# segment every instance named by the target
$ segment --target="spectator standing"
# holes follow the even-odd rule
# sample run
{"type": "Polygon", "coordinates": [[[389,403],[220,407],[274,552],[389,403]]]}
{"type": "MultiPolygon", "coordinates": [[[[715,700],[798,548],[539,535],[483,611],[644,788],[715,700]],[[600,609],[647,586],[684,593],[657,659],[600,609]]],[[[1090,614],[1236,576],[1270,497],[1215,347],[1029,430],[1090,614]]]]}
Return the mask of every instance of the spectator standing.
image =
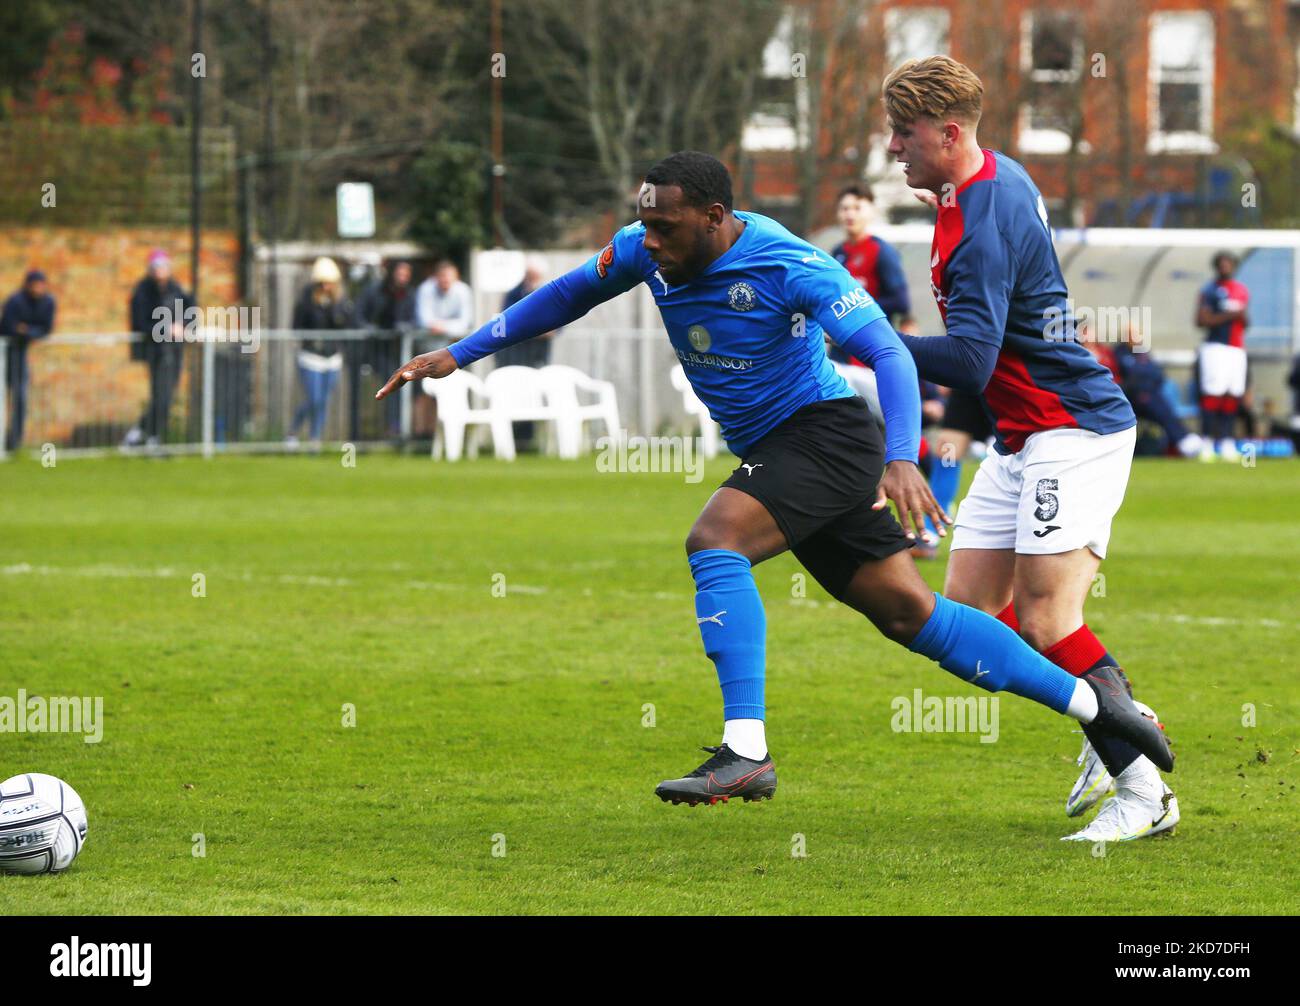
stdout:
{"type": "MultiPolygon", "coordinates": [[[[295,413],[286,440],[289,446],[298,446],[297,431],[305,420],[309,420],[309,436],[314,444],[319,444],[332,395],[343,365],[343,357],[338,341],[307,334],[303,338],[297,356],[298,371],[305,398],[295,413]]],[[[303,291],[294,308],[291,326],[296,330],[307,333],[353,329],[357,325],[354,306],[343,296],[341,271],[331,258],[319,257],[313,265],[310,283],[303,291]]]]}
{"type": "MultiPolygon", "coordinates": [[[[524,366],[534,368],[546,367],[550,362],[552,341],[559,330],[553,330],[535,338],[518,343],[503,350],[495,356],[496,366],[524,366]]],[[[537,256],[531,256],[526,260],[524,275],[520,283],[505,294],[501,307],[502,312],[533,292],[547,280],[546,262],[537,256]]],[[[531,449],[535,446],[536,426],[531,420],[513,423],[517,446],[523,449],[531,449]]]]}
{"type": "MultiPolygon", "coordinates": [[[[424,280],[417,289],[416,302],[416,316],[417,328],[427,335],[443,337],[436,341],[427,339],[420,340],[423,349],[438,348],[467,334],[471,328],[474,314],[472,294],[468,285],[461,281],[457,267],[449,259],[441,259],[436,264],[432,275],[424,280]]],[[[415,399],[413,414],[413,431],[432,433],[436,428],[436,403],[425,395],[415,399]]]]}
{"type": "Polygon", "coordinates": [[[1198,356],[1198,380],[1203,436],[1206,442],[1204,459],[1214,459],[1214,446],[1217,442],[1218,456],[1226,460],[1235,460],[1237,456],[1234,434],[1235,421],[1247,390],[1247,354],[1244,346],[1248,317],[1249,291],[1235,276],[1239,261],[1236,255],[1226,251],[1215,254],[1211,264],[1217,275],[1200,290],[1195,323],[1206,330],[1206,336],[1198,356]]]}
{"type": "Polygon", "coordinates": [[[173,276],[171,259],[162,249],[153,249],[148,259],[146,276],[137,283],[131,296],[129,308],[131,331],[140,337],[131,346],[131,359],[147,363],[149,371],[149,401],[138,422],[128,431],[123,442],[123,447],[156,446],[165,438],[172,401],[181,374],[184,357],[184,313],[194,306],[192,296],[184,291],[173,276]]]}
{"type": "Polygon", "coordinates": [[[1292,393],[1292,406],[1289,424],[1290,434],[1295,444],[1297,451],[1300,452],[1300,354],[1297,354],[1293,361],[1293,365],[1288,377],[1288,385],[1292,393]]]}
{"type": "Polygon", "coordinates": [[[422,331],[454,340],[469,334],[474,315],[472,294],[469,286],[460,279],[459,270],[450,260],[442,259],[436,264],[433,274],[421,283],[416,292],[416,324],[422,331]]]}
{"type": "MultiPolygon", "coordinates": [[[[358,320],[361,326],[374,332],[366,344],[368,352],[365,358],[382,382],[401,362],[400,334],[416,329],[415,290],[411,283],[412,273],[410,262],[398,261],[390,264],[383,276],[375,280],[363,291],[357,306],[358,320]]],[[[385,402],[384,413],[388,435],[395,438],[400,432],[399,398],[391,395],[385,402]]],[[[359,439],[359,404],[361,395],[353,393],[351,422],[353,439],[359,439]]],[[[354,387],[359,387],[359,374],[353,374],[354,387]]]]}
{"type": "MultiPolygon", "coordinates": [[[[544,367],[550,363],[552,341],[560,330],[554,330],[537,337],[508,347],[495,355],[496,366],[518,365],[536,368],[544,367]]],[[[521,282],[504,295],[501,308],[503,312],[538,288],[546,281],[547,273],[545,262],[538,256],[531,256],[526,260],[524,275],[521,282]]]]}
{"type": "Polygon", "coordinates": [[[7,299],[0,314],[0,337],[7,337],[6,362],[6,384],[10,391],[12,406],[5,442],[6,451],[14,451],[21,445],[25,421],[29,380],[27,353],[30,343],[48,336],[53,328],[56,308],[55,301],[48,291],[48,280],[42,271],[34,269],[26,274],[22,288],[7,299]]]}

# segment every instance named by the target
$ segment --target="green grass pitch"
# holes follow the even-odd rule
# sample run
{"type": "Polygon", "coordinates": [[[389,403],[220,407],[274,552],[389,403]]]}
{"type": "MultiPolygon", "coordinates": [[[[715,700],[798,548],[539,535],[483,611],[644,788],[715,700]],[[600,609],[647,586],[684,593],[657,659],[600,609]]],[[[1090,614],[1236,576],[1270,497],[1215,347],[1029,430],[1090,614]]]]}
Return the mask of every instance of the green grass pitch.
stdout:
{"type": "MultiPolygon", "coordinates": [[[[757,568],[769,618],[768,722],[781,785],[771,803],[672,808],[651,796],[659,779],[691,769],[720,735],[720,700],[712,666],[701,653],[682,541],[695,515],[730,466],[719,459],[697,485],[670,474],[598,474],[592,461],[436,464],[416,457],[362,455],[353,469],[322,457],[12,462],[0,471],[0,695],[103,696],[103,742],[68,734],[0,733],[0,777],[31,770],[59,775],[81,792],[90,813],[89,843],[69,873],[35,878],[0,876],[0,913],[1281,913],[1300,904],[1296,846],[1299,817],[1300,464],[1262,461],[1258,467],[1138,462],[1087,619],[1167,724],[1180,758],[1172,782],[1184,817],[1174,836],[1099,849],[1057,840],[1079,825],[1062,814],[1080,740],[1068,721],[1016,697],[1002,697],[997,743],[970,734],[891,731],[894,696],[982,694],[877,635],[865,620],[830,601],[813,582],[799,598],[796,563],[787,555],[757,568]]],[[[922,567],[937,588],[944,560],[922,567]]]]}

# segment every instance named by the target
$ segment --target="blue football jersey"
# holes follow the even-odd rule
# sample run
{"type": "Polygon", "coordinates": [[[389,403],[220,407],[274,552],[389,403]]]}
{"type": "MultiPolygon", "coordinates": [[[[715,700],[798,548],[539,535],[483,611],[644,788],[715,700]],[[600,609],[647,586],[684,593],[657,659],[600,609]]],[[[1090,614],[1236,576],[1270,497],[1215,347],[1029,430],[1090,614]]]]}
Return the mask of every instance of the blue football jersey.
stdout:
{"type": "Polygon", "coordinates": [[[825,328],[836,343],[884,314],[874,300],[837,261],[766,216],[747,212],[734,213],[746,226],[734,245],[688,284],[673,287],[663,280],[644,246],[644,225],[637,221],[621,229],[606,248],[583,266],[584,276],[604,300],[644,282],[652,293],[673,347],[692,387],[720,426],[731,450],[741,456],[764,435],[803,406],[823,400],[851,397],[854,393],[827,358],[822,332],[825,328]]]}

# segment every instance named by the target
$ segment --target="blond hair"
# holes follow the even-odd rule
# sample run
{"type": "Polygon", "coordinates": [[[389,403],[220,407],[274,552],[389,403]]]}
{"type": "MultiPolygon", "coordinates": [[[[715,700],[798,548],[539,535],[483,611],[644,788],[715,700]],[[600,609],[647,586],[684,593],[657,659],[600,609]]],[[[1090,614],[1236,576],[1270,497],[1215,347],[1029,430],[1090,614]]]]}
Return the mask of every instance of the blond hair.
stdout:
{"type": "Polygon", "coordinates": [[[882,100],[891,122],[897,124],[910,123],[922,118],[941,120],[956,119],[973,125],[978,123],[981,113],[983,86],[978,76],[965,65],[945,55],[906,60],[888,75],[883,86],[882,100]]]}

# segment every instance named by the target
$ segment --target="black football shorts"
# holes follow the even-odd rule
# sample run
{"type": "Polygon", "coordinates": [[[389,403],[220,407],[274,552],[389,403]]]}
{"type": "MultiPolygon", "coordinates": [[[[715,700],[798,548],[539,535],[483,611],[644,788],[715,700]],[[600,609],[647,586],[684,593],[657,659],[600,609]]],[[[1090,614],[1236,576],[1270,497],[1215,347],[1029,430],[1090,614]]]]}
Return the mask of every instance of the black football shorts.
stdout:
{"type": "Polygon", "coordinates": [[[813,403],[798,410],[761,439],[722,485],[752,495],[771,513],[801,565],[836,599],[841,599],[851,579],[864,562],[883,559],[912,545],[888,508],[872,510],[883,469],[884,442],[864,399],[855,396],[813,403]]]}
{"type": "Polygon", "coordinates": [[[974,442],[985,442],[994,432],[992,424],[979,395],[952,390],[947,401],[941,427],[960,431],[969,435],[974,442]]]}

